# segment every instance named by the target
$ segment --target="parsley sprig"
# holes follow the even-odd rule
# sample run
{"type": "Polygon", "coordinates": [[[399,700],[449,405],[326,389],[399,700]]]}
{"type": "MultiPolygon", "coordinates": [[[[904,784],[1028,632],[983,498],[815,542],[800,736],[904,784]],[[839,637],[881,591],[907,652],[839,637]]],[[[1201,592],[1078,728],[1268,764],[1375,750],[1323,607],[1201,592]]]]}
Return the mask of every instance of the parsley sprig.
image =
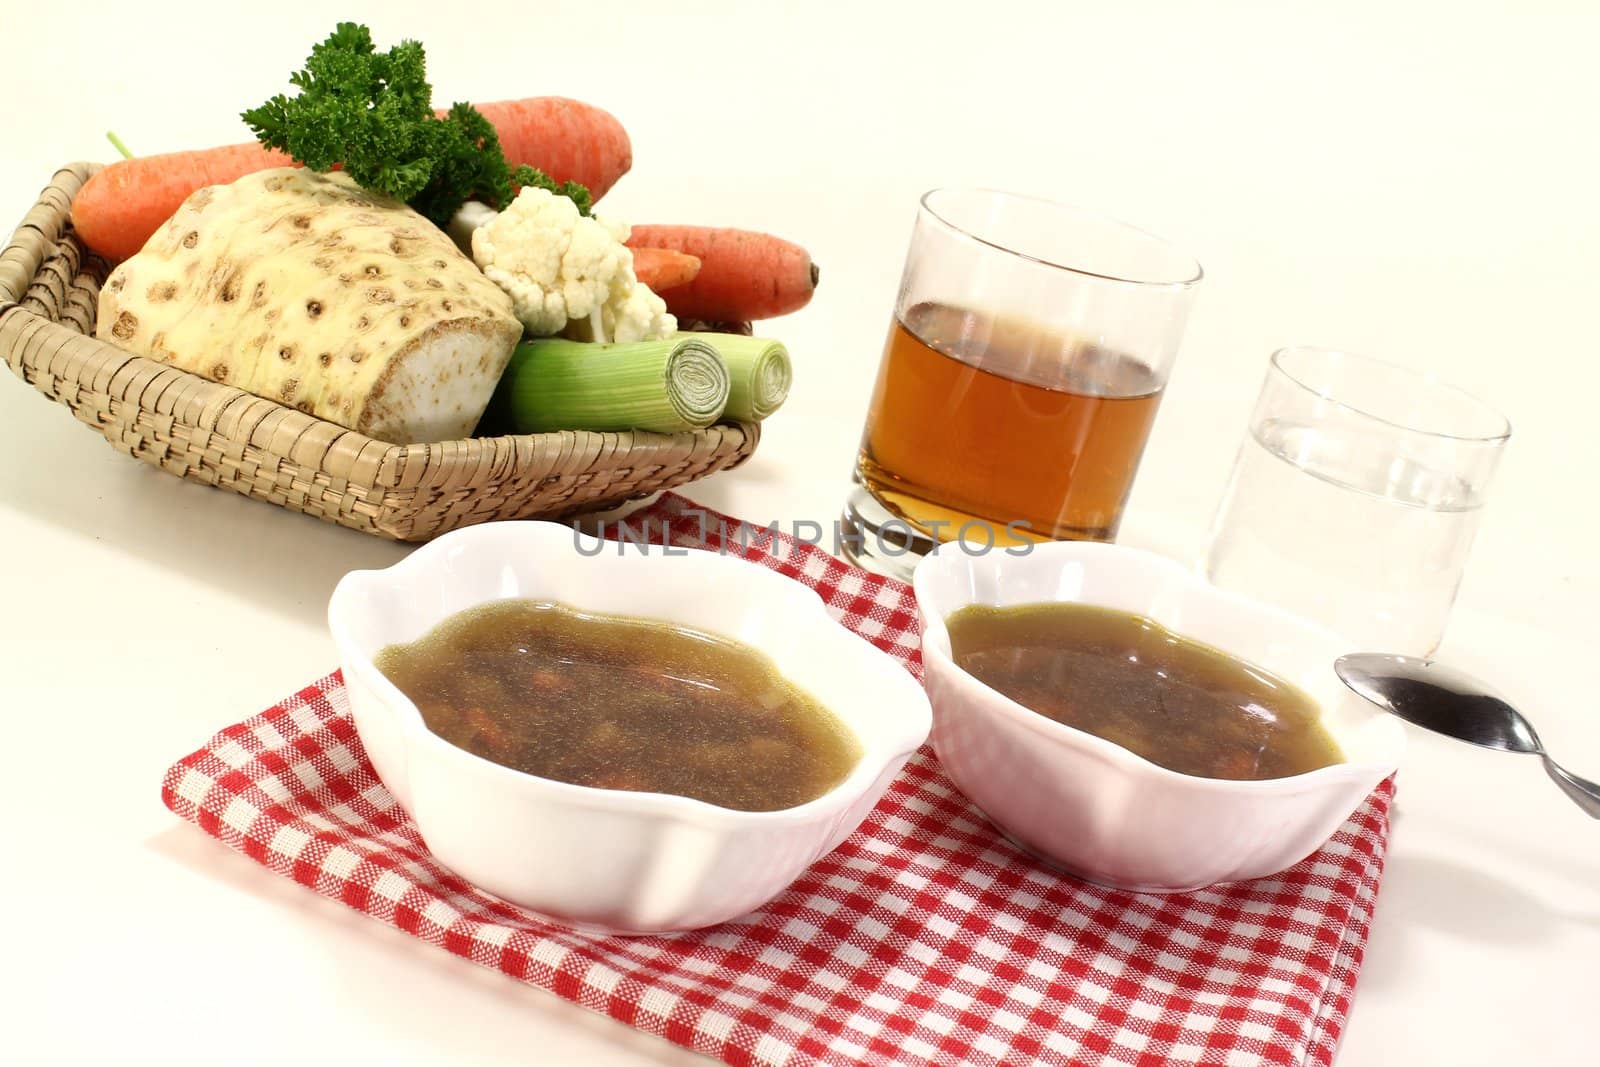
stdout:
{"type": "Polygon", "coordinates": [[[312,50],[303,70],[289,76],[297,95],[280,94],[241,115],[263,145],[282,151],[312,170],[325,172],[339,166],[363,187],[404,201],[442,228],[466,200],[475,199],[501,209],[512,200],[516,186],[536,186],[573,199],[584,216],[590,213],[590,191],[576,182],[558,183],[537,169],[525,165],[511,168],[492,124],[469,103],[455,103],[442,118],[434,113],[423,48],[418,41],[406,40],[385,52],[377,52],[367,27],[346,21],[312,50]]]}

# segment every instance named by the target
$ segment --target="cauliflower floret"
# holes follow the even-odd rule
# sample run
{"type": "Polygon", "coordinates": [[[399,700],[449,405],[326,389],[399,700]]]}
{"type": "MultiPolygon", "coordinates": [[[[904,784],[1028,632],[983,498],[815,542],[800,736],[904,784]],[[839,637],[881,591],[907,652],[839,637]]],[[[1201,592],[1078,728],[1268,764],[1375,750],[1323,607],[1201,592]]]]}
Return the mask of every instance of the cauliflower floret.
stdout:
{"type": "Polygon", "coordinates": [[[617,342],[624,342],[665,338],[677,330],[676,318],[667,312],[665,301],[645,285],[636,283],[621,300],[613,299],[607,302],[603,314],[603,326],[610,339],[617,342]]]}
{"type": "Polygon", "coordinates": [[[550,336],[572,328],[590,340],[636,341],[664,338],[676,330],[676,319],[665,311],[665,302],[637,280],[626,241],[630,227],[619,221],[581,216],[572,200],[540,188],[524,187],[508,208],[479,225],[471,233],[471,256],[485,274],[512,298],[515,314],[531,336],[550,336]]]}

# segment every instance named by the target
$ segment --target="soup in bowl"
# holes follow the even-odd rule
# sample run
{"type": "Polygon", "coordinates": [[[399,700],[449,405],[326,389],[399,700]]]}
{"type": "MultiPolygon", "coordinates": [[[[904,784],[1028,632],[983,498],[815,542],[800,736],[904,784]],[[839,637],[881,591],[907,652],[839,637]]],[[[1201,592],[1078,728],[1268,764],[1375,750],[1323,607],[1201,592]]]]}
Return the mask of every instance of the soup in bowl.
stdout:
{"type": "Polygon", "coordinates": [[[449,532],[388,569],[349,573],[329,602],[329,620],[361,742],[380,779],[412,819],[435,859],[478,887],[553,920],[598,933],[650,933],[703,927],[738,917],[767,902],[854,831],[929,732],[930,710],[922,689],[901,664],[834,620],[812,589],[755,563],[706,551],[623,548],[547,522],[503,522],[449,532]],[[797,788],[739,773],[748,761],[768,768],[798,760],[773,745],[810,745],[814,766],[797,788]],[[743,663],[732,699],[684,699],[683,690],[728,683],[727,654],[743,663]],[[653,710],[678,716],[669,730],[644,729],[639,720],[653,710]],[[797,713],[783,729],[771,729],[786,700],[797,713]],[[682,643],[713,647],[708,657],[682,653],[682,643]],[[674,763],[702,760],[688,777],[674,763]],[[692,732],[704,743],[680,744],[692,732]]]}
{"type": "Polygon", "coordinates": [[[933,748],[953,782],[1019,845],[1071,873],[1099,883],[1138,891],[1173,892],[1276,873],[1314,852],[1398,764],[1404,743],[1400,725],[1347,691],[1332,669],[1347,646],[1336,634],[1316,624],[1214,587],[1168,558],[1123,546],[1085,542],[1036,544],[1026,555],[971,555],[947,545],[920,563],[913,583],[922,620],[925,682],[934,712],[933,748]]]}

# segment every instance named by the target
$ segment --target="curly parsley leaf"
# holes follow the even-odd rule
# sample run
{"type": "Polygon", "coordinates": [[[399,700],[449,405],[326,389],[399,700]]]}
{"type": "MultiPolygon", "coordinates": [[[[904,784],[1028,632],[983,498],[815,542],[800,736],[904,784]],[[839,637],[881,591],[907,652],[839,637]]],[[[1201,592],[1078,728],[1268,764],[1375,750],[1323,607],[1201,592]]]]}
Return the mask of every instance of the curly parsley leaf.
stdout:
{"type": "Polygon", "coordinates": [[[588,190],[575,182],[557,183],[533,167],[510,168],[493,125],[469,104],[456,103],[443,118],[434,114],[423,47],[410,39],[378,53],[366,26],[345,22],[312,50],[303,70],[290,75],[298,94],[280,94],[241,115],[263,145],[282,151],[311,169],[325,173],[338,165],[364,188],[405,201],[436,224],[444,227],[466,199],[477,199],[501,209],[513,198],[516,185],[535,185],[572,198],[586,215],[592,202],[588,190]]]}
{"type": "Polygon", "coordinates": [[[565,196],[574,201],[581,215],[586,216],[591,215],[592,205],[592,198],[589,190],[581,184],[574,181],[558,183],[540,170],[522,164],[512,171],[511,181],[518,187],[530,186],[545,189],[557,195],[565,196]]]}

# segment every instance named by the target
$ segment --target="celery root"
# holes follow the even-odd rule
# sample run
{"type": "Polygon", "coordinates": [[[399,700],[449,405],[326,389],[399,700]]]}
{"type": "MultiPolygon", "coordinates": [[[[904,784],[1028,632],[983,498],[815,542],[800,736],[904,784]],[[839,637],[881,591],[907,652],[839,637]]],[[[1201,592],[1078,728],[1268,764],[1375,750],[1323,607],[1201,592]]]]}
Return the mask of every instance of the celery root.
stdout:
{"type": "Polygon", "coordinates": [[[472,433],[521,332],[510,298],[460,254],[442,232],[404,204],[364,191],[345,174],[282,168],[261,171],[193,193],[142,249],[113,270],[99,294],[96,336],[124,349],[268,398],[380,440],[403,444],[460,439],[472,433]]]}

